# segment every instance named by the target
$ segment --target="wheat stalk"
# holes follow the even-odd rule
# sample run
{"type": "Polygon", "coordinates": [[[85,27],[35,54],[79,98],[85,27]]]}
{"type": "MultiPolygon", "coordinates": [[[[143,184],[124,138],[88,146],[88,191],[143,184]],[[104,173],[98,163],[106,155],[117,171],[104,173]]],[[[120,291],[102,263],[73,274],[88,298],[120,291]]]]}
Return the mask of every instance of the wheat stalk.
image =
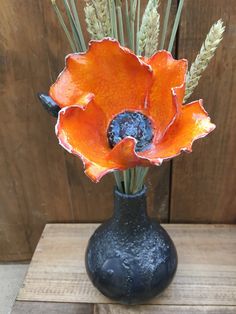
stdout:
{"type": "Polygon", "coordinates": [[[85,51],[86,49],[86,45],[82,29],[78,13],[77,8],[75,2],[75,0],[70,0],[70,2],[72,10],[73,15],[75,20],[76,28],[76,29],[78,33],[81,45],[82,51],[85,51]]]}
{"type": "Polygon", "coordinates": [[[182,11],[184,3],[184,0],[179,0],[177,12],[175,18],[174,24],[173,26],[171,35],[168,47],[167,51],[172,52],[173,47],[176,36],[180,21],[182,11]]]}
{"type": "Polygon", "coordinates": [[[122,5],[121,1],[118,1],[117,4],[117,14],[118,18],[119,32],[119,38],[121,45],[125,46],[124,28],[123,17],[122,13],[122,9],[121,5],[122,5]]]}
{"type": "Polygon", "coordinates": [[[52,5],[56,14],[60,24],[64,31],[69,43],[71,48],[73,52],[76,52],[77,50],[70,33],[65,23],[62,15],[56,3],[56,0],[51,0],[52,5]]]}
{"type": "MultiPolygon", "coordinates": [[[[159,18],[159,15],[157,9],[159,4],[159,0],[149,0],[143,16],[141,25],[140,30],[138,36],[138,53],[141,54],[144,50],[146,46],[147,40],[151,36],[153,32],[157,32],[159,35],[159,29],[157,30],[153,28],[153,25],[159,26],[157,25],[160,23],[156,24],[159,18]]],[[[153,50],[150,46],[150,42],[147,44],[149,44],[148,51],[153,50]]]]}
{"type": "Polygon", "coordinates": [[[164,20],[163,24],[161,40],[159,49],[161,50],[164,49],[166,36],[168,27],[168,24],[170,13],[171,8],[172,0],[167,0],[165,12],[164,20]]]}
{"type": "Polygon", "coordinates": [[[216,50],[219,44],[223,38],[223,34],[225,30],[225,26],[223,25],[223,21],[220,19],[212,26],[204,42],[201,47],[200,51],[195,60],[192,64],[190,69],[187,75],[186,85],[186,89],[184,101],[186,101],[191,95],[196,87],[197,86],[202,74],[207,67],[210,61],[214,56],[216,50]]]}
{"type": "Polygon", "coordinates": [[[86,24],[87,24],[87,29],[90,34],[92,39],[101,39],[105,36],[104,35],[102,24],[100,20],[98,18],[96,14],[96,10],[92,4],[87,4],[85,8],[84,8],[86,24]]]}

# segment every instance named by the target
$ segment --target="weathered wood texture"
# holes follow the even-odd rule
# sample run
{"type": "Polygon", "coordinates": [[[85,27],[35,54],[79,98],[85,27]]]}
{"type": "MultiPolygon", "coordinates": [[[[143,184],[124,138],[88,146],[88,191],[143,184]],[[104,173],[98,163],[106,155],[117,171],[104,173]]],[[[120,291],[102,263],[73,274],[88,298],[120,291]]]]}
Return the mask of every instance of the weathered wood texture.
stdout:
{"type": "Polygon", "coordinates": [[[178,57],[184,57],[192,62],[200,48],[206,34],[214,22],[222,18],[226,25],[226,30],[224,38],[213,60],[204,74],[191,100],[203,98],[205,106],[217,127],[215,131],[207,138],[194,144],[193,153],[181,157],[173,161],[171,209],[171,222],[215,222],[236,223],[236,195],[235,191],[236,181],[236,143],[235,136],[236,108],[235,104],[236,94],[236,24],[236,5],[235,0],[200,0],[196,1],[188,0],[185,3],[179,31],[178,48],[178,57]]]}
{"type": "MultiPolygon", "coordinates": [[[[50,118],[42,108],[37,99],[36,94],[40,91],[47,91],[50,85],[64,66],[64,57],[70,50],[64,34],[59,25],[49,0],[2,0],[0,8],[0,47],[1,67],[0,84],[1,100],[0,113],[1,117],[0,132],[0,261],[23,260],[30,259],[46,222],[90,221],[97,222],[102,221],[110,216],[112,212],[112,195],[113,179],[112,175],[108,175],[98,184],[92,183],[83,173],[80,160],[64,151],[58,144],[54,131],[55,120],[50,118]]],[[[149,194],[148,202],[151,215],[157,216],[163,221],[167,221],[168,217],[170,165],[166,164],[161,168],[153,168],[148,180],[149,194]]],[[[84,21],[83,12],[84,1],[77,1],[82,22],[84,21]]],[[[172,22],[176,7],[176,1],[173,1],[172,22]]],[[[147,1],[142,1],[143,6],[147,1]]]]}
{"type": "Polygon", "coordinates": [[[12,314],[65,314],[118,314],[162,314],[235,314],[236,308],[235,306],[174,306],[156,305],[134,306],[130,307],[128,306],[105,304],[101,304],[93,305],[87,304],[59,303],[32,302],[17,301],[13,307],[12,314]]]}
{"type": "MultiPolygon", "coordinates": [[[[36,96],[37,92],[48,88],[50,83],[51,69],[49,65],[48,43],[47,38],[49,29],[44,24],[44,13],[49,11],[48,2],[34,1],[1,1],[0,36],[1,69],[0,82],[1,100],[0,113],[1,117],[0,130],[0,143],[1,147],[0,160],[1,183],[0,194],[0,260],[20,260],[30,258],[41,231],[46,220],[58,219],[63,221],[71,218],[72,213],[67,174],[63,152],[55,144],[53,124],[48,115],[43,115],[40,107],[37,103],[36,96]]],[[[50,37],[60,38],[58,28],[53,28],[56,33],[52,32],[50,37]]],[[[63,41],[58,40],[57,46],[63,41]]]]}
{"type": "MultiPolygon", "coordinates": [[[[235,306],[225,306],[221,307],[217,306],[189,306],[167,305],[169,306],[163,305],[152,305],[138,306],[130,307],[126,306],[116,305],[99,304],[94,306],[94,314],[152,314],[235,314],[236,308],[235,306]]],[[[73,314],[70,311],[69,314],[73,314]]]]}
{"type": "MultiPolygon", "coordinates": [[[[31,257],[46,222],[99,222],[109,217],[112,212],[112,192],[113,180],[112,175],[108,175],[98,185],[94,184],[83,174],[81,162],[75,157],[65,152],[58,144],[54,132],[55,120],[50,118],[42,109],[36,97],[37,91],[46,91],[63,67],[64,63],[64,55],[70,51],[68,44],[53,11],[49,0],[2,0],[0,8],[0,53],[1,67],[0,84],[1,100],[0,113],[1,117],[0,132],[0,261],[25,260],[31,257]]],[[[235,80],[235,49],[236,41],[235,28],[236,12],[234,0],[186,0],[185,3],[176,51],[180,57],[186,57],[192,60],[197,52],[206,33],[213,22],[222,16],[227,23],[226,36],[214,60],[205,74],[193,98],[203,97],[207,108],[217,125],[217,129],[209,138],[195,145],[193,154],[179,157],[173,164],[172,186],[171,221],[214,222],[234,222],[236,218],[234,189],[235,183],[235,157],[234,124],[236,112],[234,104],[235,94],[233,87],[235,80]]],[[[163,221],[168,221],[170,193],[170,163],[166,163],[161,167],[151,169],[147,182],[149,190],[149,214],[159,217],[163,221]]],[[[177,0],[174,0],[170,22],[171,27],[176,9],[177,0]]],[[[77,1],[80,14],[83,20],[83,1],[77,1]]],[[[162,1],[160,12],[163,12],[166,1],[162,1]]],[[[143,7],[147,0],[142,0],[143,7]]]]}
{"type": "MultiPolygon", "coordinates": [[[[168,305],[177,305],[200,306],[188,313],[195,313],[206,305],[210,306],[229,307],[229,314],[231,310],[230,306],[236,306],[236,225],[173,225],[169,224],[164,226],[172,237],[176,245],[179,257],[179,264],[177,273],[172,283],[161,296],[150,301],[149,304],[168,305]]],[[[111,303],[111,301],[101,294],[93,287],[86,274],[84,262],[84,254],[88,239],[97,225],[93,224],[49,224],[45,229],[35,252],[23,285],[17,298],[18,301],[70,302],[95,303],[111,303]]],[[[119,313],[119,307],[111,307],[109,313],[119,313]]],[[[98,307],[98,313],[104,313],[103,309],[98,307]]],[[[163,311],[159,313],[174,313],[174,310],[168,312],[163,311]]],[[[207,313],[214,313],[209,309],[207,313]]]]}
{"type": "Polygon", "coordinates": [[[13,308],[11,314],[66,314],[94,314],[93,307],[95,307],[91,304],[77,304],[69,303],[71,304],[65,303],[56,303],[34,302],[20,302],[16,301],[13,308]]]}

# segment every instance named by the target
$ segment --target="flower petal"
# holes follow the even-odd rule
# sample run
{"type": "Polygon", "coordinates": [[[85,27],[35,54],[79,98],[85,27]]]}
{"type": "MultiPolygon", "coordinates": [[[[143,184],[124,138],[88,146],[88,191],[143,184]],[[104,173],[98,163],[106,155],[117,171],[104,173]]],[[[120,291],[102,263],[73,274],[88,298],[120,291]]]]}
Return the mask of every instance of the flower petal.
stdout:
{"type": "Polygon", "coordinates": [[[80,157],[85,162],[94,162],[98,163],[102,161],[104,157],[110,150],[106,135],[107,124],[105,116],[102,110],[93,103],[89,103],[86,107],[81,107],[77,105],[69,107],[66,107],[60,110],[56,127],[56,133],[59,139],[60,144],[68,151],[80,157]]]}
{"type": "Polygon", "coordinates": [[[153,83],[150,93],[149,98],[149,112],[151,116],[155,122],[156,130],[159,139],[165,132],[168,126],[171,124],[177,113],[178,108],[176,106],[176,102],[173,102],[173,97],[177,92],[178,103],[182,104],[183,99],[184,95],[185,85],[185,79],[187,68],[187,61],[183,59],[179,60],[175,60],[169,52],[163,50],[158,52],[149,59],[144,60],[152,67],[154,76],[153,83]]]}
{"type": "Polygon", "coordinates": [[[151,67],[142,61],[129,50],[121,47],[117,41],[109,39],[104,39],[100,41],[91,41],[89,49],[86,53],[74,54],[69,55],[66,59],[66,67],[50,90],[50,95],[61,107],[81,104],[81,97],[84,105],[84,99],[91,98],[94,94],[94,98],[97,105],[102,108],[105,113],[109,118],[118,113],[125,110],[138,110],[143,108],[146,97],[152,83],[152,74],[151,67]]]}
{"type": "Polygon", "coordinates": [[[204,109],[202,105],[202,101],[201,100],[182,106],[180,114],[175,122],[170,127],[159,144],[154,147],[148,151],[143,152],[138,154],[149,159],[151,163],[159,165],[163,160],[172,158],[178,155],[183,151],[187,151],[191,152],[193,142],[197,139],[202,138],[215,129],[215,125],[210,122],[210,119],[207,113],[204,109]]]}
{"type": "Polygon", "coordinates": [[[139,157],[135,152],[136,139],[129,137],[127,137],[120,141],[112,150],[109,146],[106,134],[107,134],[107,120],[102,110],[93,102],[85,106],[80,106],[76,105],[64,108],[60,110],[56,127],[56,133],[60,143],[67,151],[80,157],[84,164],[85,172],[93,181],[97,182],[106,174],[115,170],[123,170],[138,165],[147,165],[150,163],[143,157],[139,157]]]}
{"type": "Polygon", "coordinates": [[[111,151],[108,157],[111,160],[119,165],[118,170],[123,170],[125,169],[134,167],[138,165],[142,166],[148,165],[149,163],[146,159],[145,157],[139,157],[135,151],[136,141],[134,138],[130,137],[126,137],[117,144],[111,151]]]}
{"type": "Polygon", "coordinates": [[[97,164],[92,163],[92,164],[87,163],[85,167],[85,173],[93,182],[98,183],[101,179],[104,176],[110,172],[114,171],[114,168],[111,168],[103,167],[97,164]]]}
{"type": "Polygon", "coordinates": [[[104,159],[103,162],[103,166],[94,163],[86,165],[86,169],[85,172],[88,177],[95,182],[99,182],[102,177],[108,173],[117,170],[123,170],[134,167],[138,165],[143,166],[147,166],[151,164],[146,158],[138,156],[135,151],[136,140],[130,137],[126,137],[116,145],[104,159]]]}

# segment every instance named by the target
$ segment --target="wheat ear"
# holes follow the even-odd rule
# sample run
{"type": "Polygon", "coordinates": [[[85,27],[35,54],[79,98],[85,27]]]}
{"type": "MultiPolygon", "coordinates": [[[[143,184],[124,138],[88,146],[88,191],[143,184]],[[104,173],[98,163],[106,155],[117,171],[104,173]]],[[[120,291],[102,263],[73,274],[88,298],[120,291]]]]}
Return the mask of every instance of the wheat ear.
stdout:
{"type": "Polygon", "coordinates": [[[153,9],[151,13],[150,14],[150,22],[147,29],[147,35],[145,47],[145,56],[150,57],[157,51],[158,44],[158,40],[160,27],[160,16],[157,10],[158,9],[153,9]]]}
{"type": "Polygon", "coordinates": [[[157,49],[159,30],[160,18],[159,14],[157,10],[159,4],[159,0],[149,0],[143,16],[141,25],[138,37],[139,38],[138,43],[138,53],[141,54],[144,50],[146,46],[146,49],[148,54],[152,53],[157,49]]]}
{"type": "Polygon", "coordinates": [[[98,19],[101,23],[103,31],[104,37],[110,36],[111,32],[111,28],[110,15],[108,1],[106,0],[93,0],[93,4],[96,10],[97,15],[98,19]]]}
{"type": "Polygon", "coordinates": [[[86,24],[87,24],[87,29],[90,34],[92,39],[102,39],[104,36],[102,25],[96,14],[96,10],[92,4],[87,4],[85,8],[84,8],[86,24]]]}
{"type": "Polygon", "coordinates": [[[223,21],[220,19],[212,26],[200,50],[200,51],[195,60],[192,64],[190,69],[187,75],[186,85],[186,89],[184,101],[186,101],[191,95],[198,84],[202,74],[207,67],[210,61],[213,57],[217,48],[223,37],[223,34],[225,30],[225,26],[223,25],[223,21]]]}

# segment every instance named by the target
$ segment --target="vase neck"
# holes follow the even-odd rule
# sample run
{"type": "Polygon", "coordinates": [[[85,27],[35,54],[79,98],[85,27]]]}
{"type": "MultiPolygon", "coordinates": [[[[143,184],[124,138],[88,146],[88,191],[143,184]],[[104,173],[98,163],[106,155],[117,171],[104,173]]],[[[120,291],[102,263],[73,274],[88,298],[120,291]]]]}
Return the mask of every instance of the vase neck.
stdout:
{"type": "Polygon", "coordinates": [[[123,224],[124,225],[132,225],[143,224],[148,221],[146,201],[146,187],[145,187],[138,193],[133,195],[129,195],[121,193],[117,190],[115,190],[114,195],[114,205],[115,207],[114,216],[113,216],[116,221],[123,224]]]}

